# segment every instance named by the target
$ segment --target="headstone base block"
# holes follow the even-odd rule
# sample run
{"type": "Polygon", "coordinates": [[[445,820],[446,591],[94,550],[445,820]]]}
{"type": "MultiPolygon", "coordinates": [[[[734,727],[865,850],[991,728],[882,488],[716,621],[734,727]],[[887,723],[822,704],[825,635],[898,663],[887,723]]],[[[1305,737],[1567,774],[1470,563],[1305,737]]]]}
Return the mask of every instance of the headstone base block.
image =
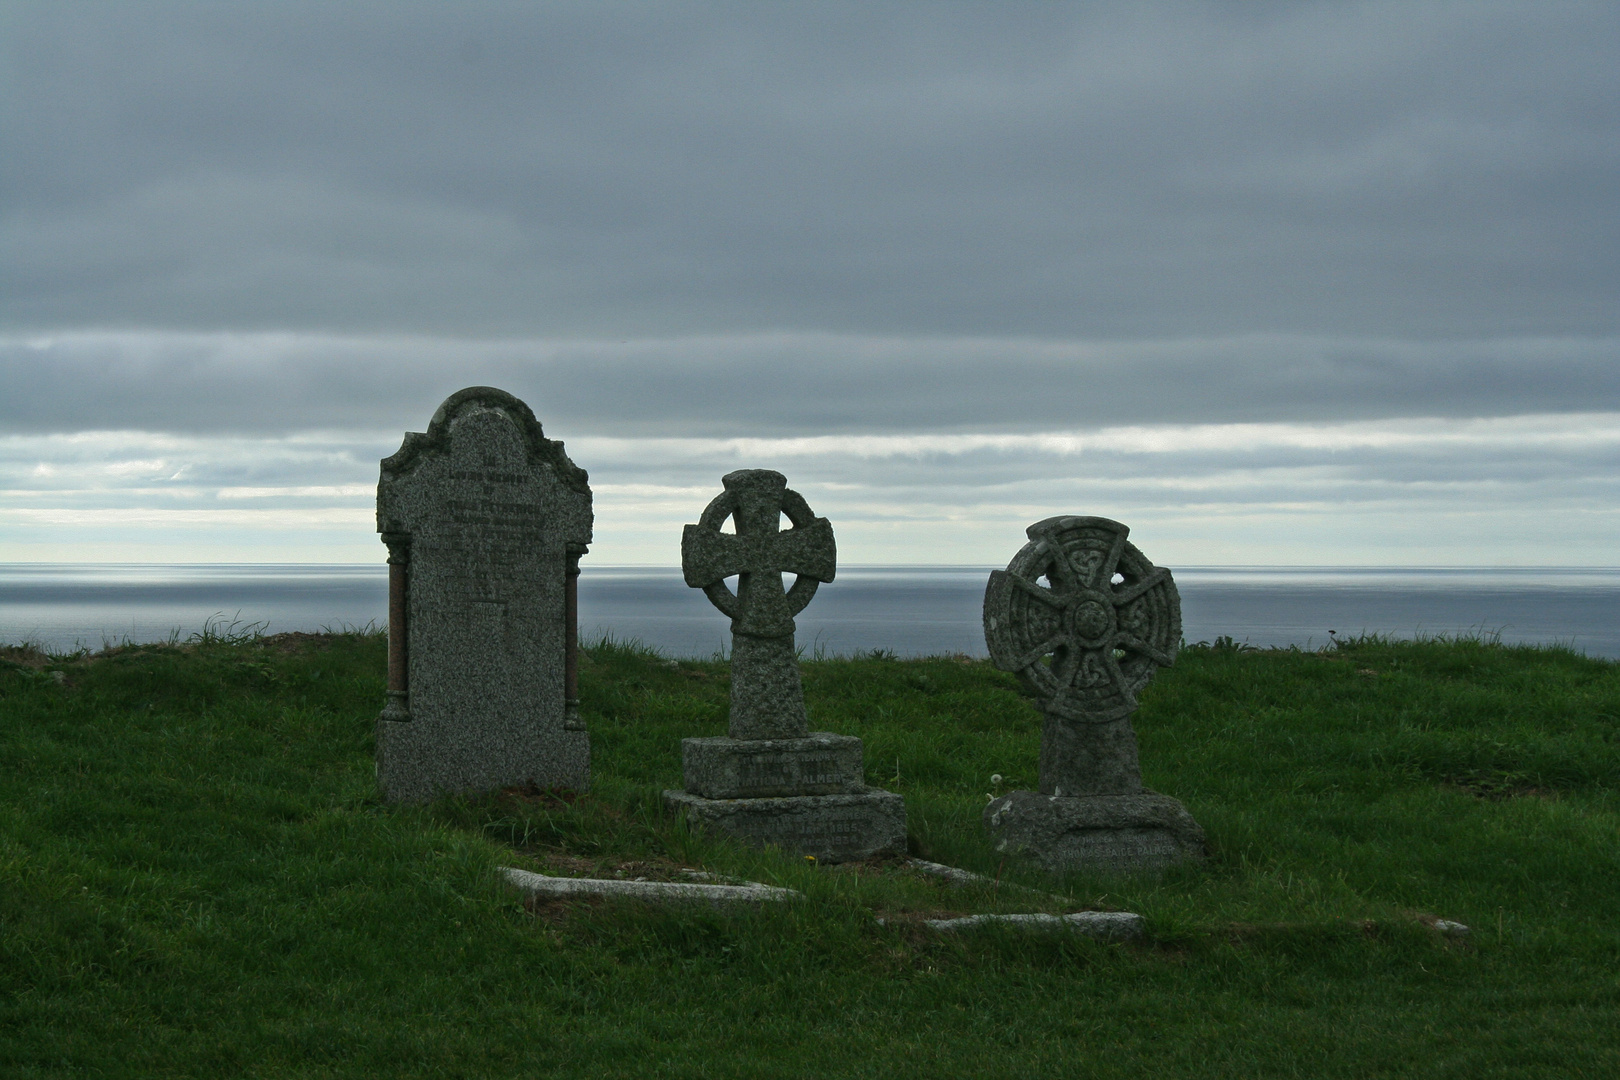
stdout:
{"type": "Polygon", "coordinates": [[[1136,794],[1064,797],[1019,790],[992,801],[984,810],[984,821],[997,851],[1030,856],[1050,872],[1085,871],[1128,873],[1162,870],[1181,863],[1201,861],[1205,855],[1205,834],[1178,800],[1146,789],[1136,794]]]}
{"type": "Polygon", "coordinates": [[[906,851],[906,822],[903,796],[878,789],[867,789],[858,793],[734,799],[711,799],[683,791],[665,790],[664,804],[679,813],[695,828],[711,829],[757,847],[775,846],[790,854],[812,856],[823,862],[848,862],[881,855],[901,855],[906,851]]]}
{"type": "Polygon", "coordinates": [[[862,742],[858,737],[816,732],[802,738],[768,739],[738,739],[727,737],[687,738],[682,740],[685,790],[710,799],[725,799],[861,793],[865,791],[862,742]]]}
{"type": "Polygon", "coordinates": [[[590,786],[590,752],[588,732],[546,729],[526,718],[497,729],[479,728],[476,743],[464,733],[441,731],[422,721],[396,722],[381,717],[376,724],[376,774],[385,802],[425,804],[443,794],[482,793],[518,785],[586,792],[590,786]]]}

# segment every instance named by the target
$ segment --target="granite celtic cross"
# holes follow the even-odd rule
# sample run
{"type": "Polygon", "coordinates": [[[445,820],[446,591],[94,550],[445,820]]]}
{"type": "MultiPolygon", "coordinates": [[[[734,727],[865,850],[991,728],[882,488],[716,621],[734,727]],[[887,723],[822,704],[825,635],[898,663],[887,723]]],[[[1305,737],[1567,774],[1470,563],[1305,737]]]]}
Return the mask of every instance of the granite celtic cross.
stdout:
{"type": "Polygon", "coordinates": [[[685,526],[682,542],[682,568],[687,585],[703,589],[712,603],[732,620],[733,643],[730,730],[732,738],[793,738],[805,736],[808,726],[793,639],[795,615],[808,604],[820,583],[834,580],[837,553],[831,523],[813,513],[802,495],[787,488],[784,475],[770,470],[740,470],[722,477],[724,491],[707,506],[698,523],[685,526]],[[735,533],[727,534],[720,530],[727,517],[734,521],[735,533]],[[782,573],[798,575],[790,588],[784,589],[782,573]],[[739,579],[735,594],[725,583],[733,575],[739,579]],[[793,527],[781,532],[780,517],[786,516],[793,527]]]}
{"type": "Polygon", "coordinates": [[[801,494],[787,488],[784,475],[770,470],[739,470],[722,477],[724,489],[682,533],[682,563],[686,584],[701,589],[732,622],[730,734],[682,739],[684,790],[665,790],[664,802],[696,828],[711,829],[740,841],[834,862],[905,853],[907,840],[904,800],[900,795],[866,786],[861,738],[824,731],[810,732],[794,643],[795,617],[836,570],[836,552],[832,525],[814,514],[801,494]],[[784,589],[783,573],[797,575],[790,588],[784,589]],[[728,518],[735,523],[734,533],[721,531],[728,518]],[[733,576],[738,581],[735,593],[726,584],[733,576]]]}

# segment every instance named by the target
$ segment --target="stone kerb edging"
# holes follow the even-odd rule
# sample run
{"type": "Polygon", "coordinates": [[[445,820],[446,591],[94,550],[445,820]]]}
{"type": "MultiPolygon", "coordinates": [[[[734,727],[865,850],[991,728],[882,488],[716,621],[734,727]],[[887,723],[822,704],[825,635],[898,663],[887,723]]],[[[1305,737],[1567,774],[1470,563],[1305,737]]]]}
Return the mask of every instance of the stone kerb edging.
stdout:
{"type": "Polygon", "coordinates": [[[552,877],[515,868],[503,868],[501,872],[506,881],[532,897],[563,898],[586,896],[622,897],[661,902],[704,902],[713,904],[748,903],[802,899],[804,895],[796,890],[755,883],[731,884],[711,884],[552,877]]]}
{"type": "MultiPolygon", "coordinates": [[[[713,904],[752,903],[803,899],[803,894],[796,890],[749,882],[729,884],[635,881],[612,879],[560,878],[509,867],[500,871],[506,881],[531,897],[557,899],[591,896],[630,898],[656,902],[703,902],[713,904]]],[[[1061,916],[1048,914],[980,914],[950,919],[924,920],[926,927],[939,932],[953,932],[994,925],[1033,930],[1070,930],[1105,940],[1133,939],[1143,935],[1143,916],[1122,912],[1081,912],[1061,916]]],[[[879,925],[886,925],[888,920],[878,918],[879,925]]],[[[692,876],[711,877],[688,871],[692,876]]]]}
{"type": "Polygon", "coordinates": [[[1117,940],[1139,938],[1144,932],[1144,920],[1141,915],[1125,912],[1079,912],[1060,916],[1042,913],[1016,914],[980,914],[950,919],[924,921],[930,929],[941,932],[954,932],[995,925],[1024,929],[1057,930],[1073,930],[1092,937],[1117,940]]]}
{"type": "MultiPolygon", "coordinates": [[[[933,931],[949,933],[992,926],[1002,926],[1016,929],[1044,931],[1067,930],[1106,940],[1123,940],[1139,938],[1144,932],[1144,917],[1133,913],[1087,911],[1061,915],[1041,913],[979,914],[947,919],[922,920],[922,924],[933,931]]],[[[877,923],[884,926],[900,921],[878,918],[877,923]]]]}
{"type": "MultiPolygon", "coordinates": [[[[532,897],[555,899],[588,896],[623,897],[656,902],[704,902],[714,904],[778,902],[805,898],[799,891],[692,870],[682,870],[685,875],[709,883],[720,879],[737,884],[660,882],[554,877],[513,868],[502,868],[501,873],[508,883],[532,897]]],[[[1145,919],[1136,913],[1087,911],[1060,915],[1042,913],[978,914],[946,919],[923,920],[921,924],[936,932],[952,933],[994,926],[1033,931],[1068,931],[1103,940],[1135,940],[1145,934],[1145,919]]],[[[911,858],[913,868],[950,880],[955,884],[983,883],[986,879],[969,871],[911,858]]],[[[1469,926],[1452,920],[1436,919],[1426,923],[1443,936],[1458,938],[1469,936],[1469,926]]],[[[901,920],[875,919],[881,927],[901,920]]]]}

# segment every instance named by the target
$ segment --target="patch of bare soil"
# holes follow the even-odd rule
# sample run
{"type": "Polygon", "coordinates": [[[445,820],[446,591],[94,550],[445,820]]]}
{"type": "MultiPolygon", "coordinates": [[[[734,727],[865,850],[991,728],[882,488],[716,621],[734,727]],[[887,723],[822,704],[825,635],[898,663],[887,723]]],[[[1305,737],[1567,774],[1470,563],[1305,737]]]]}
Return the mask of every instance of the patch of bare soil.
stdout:
{"type": "Polygon", "coordinates": [[[1535,798],[1554,801],[1560,797],[1557,790],[1507,778],[1489,777],[1463,777],[1444,782],[1443,786],[1463,792],[1483,801],[1500,802],[1520,798],[1535,798]]]}
{"type": "Polygon", "coordinates": [[[331,648],[334,642],[340,635],[328,633],[286,632],[263,637],[259,643],[263,647],[273,649],[284,654],[291,654],[308,650],[323,651],[331,648]]]}
{"type": "Polygon", "coordinates": [[[535,862],[539,872],[555,876],[635,881],[674,882],[712,881],[724,883],[734,880],[725,875],[683,865],[671,859],[659,858],[626,861],[605,857],[590,858],[571,854],[562,848],[547,846],[529,846],[522,853],[535,862]]]}
{"type": "MultiPolygon", "coordinates": [[[[830,872],[860,876],[888,876],[904,870],[906,866],[906,856],[876,856],[866,859],[825,865],[830,872]]],[[[814,861],[813,857],[806,857],[807,861],[814,861]]]]}
{"type": "Polygon", "coordinates": [[[555,926],[563,923],[572,915],[581,909],[589,909],[599,906],[603,901],[602,897],[586,896],[564,898],[529,896],[523,901],[523,909],[538,920],[555,926]]]}
{"type": "Polygon", "coordinates": [[[552,787],[542,788],[533,784],[506,787],[500,790],[500,797],[547,809],[563,809],[575,806],[587,797],[582,793],[568,789],[552,787]]]}
{"type": "Polygon", "coordinates": [[[0,646],[0,661],[35,670],[41,670],[52,663],[51,658],[31,644],[25,644],[18,646],[0,646]]]}

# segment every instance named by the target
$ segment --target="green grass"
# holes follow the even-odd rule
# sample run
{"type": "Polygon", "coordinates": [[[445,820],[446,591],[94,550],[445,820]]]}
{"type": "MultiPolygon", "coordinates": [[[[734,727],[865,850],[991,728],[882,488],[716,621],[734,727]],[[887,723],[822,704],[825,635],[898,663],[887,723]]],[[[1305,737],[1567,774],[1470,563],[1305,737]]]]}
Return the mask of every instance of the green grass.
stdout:
{"type": "Polygon", "coordinates": [[[580,671],[596,784],[583,800],[532,792],[398,809],[377,802],[370,749],[386,649],[376,634],[270,640],[218,633],[186,645],[127,647],[93,658],[0,652],[0,1076],[1180,1077],[1609,1077],[1620,1067],[1620,669],[1564,650],[1509,648],[1486,642],[1361,642],[1319,653],[1192,647],[1148,689],[1136,719],[1147,783],[1181,799],[1210,834],[1210,864],[1153,879],[1052,878],[995,856],[978,816],[991,791],[1034,785],[1039,719],[1008,677],[982,663],[878,657],[806,661],[804,685],[815,726],[863,737],[869,781],[905,794],[915,853],[1067,897],[1063,903],[1005,887],[956,890],[891,866],[821,867],[690,836],[661,811],[657,791],[679,783],[679,738],[724,732],[728,673],[723,662],[671,662],[622,642],[590,648],[580,671]],[[737,912],[586,902],[526,908],[495,879],[499,865],[655,877],[687,865],[799,888],[805,902],[737,912]],[[1148,917],[1149,938],[1132,945],[994,931],[941,938],[917,926],[923,914],[1120,907],[1148,917]],[[1447,939],[1425,924],[1437,916],[1469,924],[1467,939],[1447,939]]]}

